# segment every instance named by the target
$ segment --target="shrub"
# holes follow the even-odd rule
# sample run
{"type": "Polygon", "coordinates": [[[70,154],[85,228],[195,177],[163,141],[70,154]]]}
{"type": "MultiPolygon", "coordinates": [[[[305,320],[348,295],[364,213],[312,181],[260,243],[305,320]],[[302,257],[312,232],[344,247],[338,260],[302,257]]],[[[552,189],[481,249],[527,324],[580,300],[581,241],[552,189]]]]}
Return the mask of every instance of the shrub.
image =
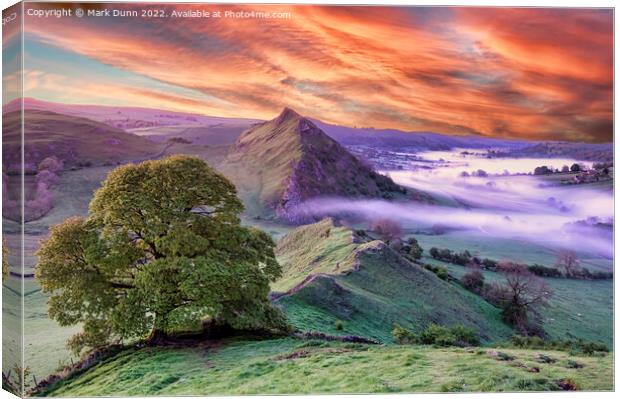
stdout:
{"type": "Polygon", "coordinates": [[[402,244],[400,251],[407,257],[414,260],[418,260],[422,258],[423,250],[416,239],[411,236],[406,242],[402,244]]]}
{"type": "Polygon", "coordinates": [[[41,171],[46,170],[53,173],[60,171],[63,167],[63,162],[56,157],[54,156],[53,156],[45,158],[43,161],[42,160],[38,166],[38,170],[41,171]]]}
{"type": "Polygon", "coordinates": [[[43,170],[39,171],[40,172],[36,174],[35,180],[37,184],[44,184],[48,187],[52,187],[54,185],[58,182],[58,176],[54,173],[46,169],[43,170]]]}
{"type": "Polygon", "coordinates": [[[460,282],[462,286],[468,290],[477,293],[481,293],[484,285],[484,276],[480,270],[475,269],[467,273],[461,277],[460,282]]]}
{"type": "Polygon", "coordinates": [[[458,346],[476,346],[480,344],[479,340],[474,330],[466,327],[462,325],[457,325],[450,329],[451,333],[456,337],[456,341],[458,346]]]}
{"type": "Polygon", "coordinates": [[[542,354],[538,354],[537,359],[539,362],[548,364],[555,363],[556,361],[556,359],[550,356],[540,353],[542,354]]]}
{"type": "Polygon", "coordinates": [[[433,272],[438,276],[436,277],[438,277],[443,280],[447,280],[449,276],[449,274],[446,268],[440,267],[433,272]]]}
{"type": "Polygon", "coordinates": [[[592,342],[585,342],[582,341],[578,342],[578,347],[581,352],[588,355],[592,355],[596,353],[597,352],[605,352],[603,353],[609,352],[609,350],[606,345],[600,343],[592,342]]]}
{"type": "Polygon", "coordinates": [[[446,249],[441,249],[434,247],[428,252],[434,259],[462,266],[480,266],[486,270],[497,271],[507,264],[512,269],[519,267],[527,270],[533,274],[541,277],[560,278],[564,277],[574,279],[590,280],[609,279],[613,279],[613,272],[591,271],[585,268],[578,267],[578,263],[569,251],[567,255],[559,256],[560,260],[556,263],[556,267],[547,267],[543,265],[537,264],[528,265],[511,262],[500,262],[487,258],[481,258],[474,256],[467,250],[459,253],[446,249]]]}
{"type": "Polygon", "coordinates": [[[552,349],[556,348],[548,348],[549,343],[547,343],[541,338],[537,336],[531,337],[522,336],[518,335],[514,335],[511,339],[511,345],[515,347],[527,349],[543,349],[547,348],[552,349]]]}
{"type": "Polygon", "coordinates": [[[457,325],[452,327],[445,327],[432,323],[419,335],[418,340],[421,344],[435,345],[444,347],[451,346],[474,346],[479,345],[479,341],[475,334],[474,330],[461,325],[457,325]]]}
{"type": "Polygon", "coordinates": [[[483,267],[489,270],[494,270],[497,268],[498,264],[498,262],[494,260],[486,258],[482,260],[482,263],[483,267]]]}
{"type": "Polygon", "coordinates": [[[371,221],[370,230],[375,232],[380,235],[382,239],[388,243],[399,240],[403,233],[401,224],[397,220],[390,219],[384,218],[386,219],[379,219],[372,222],[371,221]]]}
{"type": "Polygon", "coordinates": [[[450,276],[447,269],[443,267],[430,265],[428,264],[422,264],[423,267],[428,270],[434,273],[438,277],[443,280],[447,280],[450,276]]]}
{"type": "Polygon", "coordinates": [[[335,329],[339,331],[345,330],[344,329],[344,322],[340,320],[336,320],[335,323],[335,329]]]}
{"type": "Polygon", "coordinates": [[[576,341],[570,340],[562,340],[546,341],[537,336],[529,337],[514,335],[511,339],[509,346],[527,349],[542,349],[567,351],[572,355],[577,355],[579,354],[592,355],[610,352],[609,351],[608,347],[602,343],[585,341],[580,339],[576,341]]]}
{"type": "Polygon", "coordinates": [[[466,250],[460,253],[454,253],[454,254],[452,258],[452,263],[454,263],[458,265],[464,266],[468,265],[471,261],[473,256],[469,253],[470,252],[466,250]]]}
{"type": "Polygon", "coordinates": [[[547,166],[541,166],[535,168],[534,173],[536,175],[544,175],[553,173],[553,169],[552,169],[547,166]]]}
{"type": "Polygon", "coordinates": [[[541,265],[536,264],[528,266],[528,270],[534,274],[538,276],[545,277],[558,278],[562,277],[562,273],[556,268],[552,268],[543,266],[541,265]]]}
{"type": "Polygon", "coordinates": [[[392,332],[392,335],[396,343],[401,344],[413,344],[417,342],[417,335],[412,332],[404,328],[397,324],[394,324],[392,332]]]}
{"type": "Polygon", "coordinates": [[[502,361],[511,361],[515,359],[515,357],[507,353],[503,352],[498,352],[497,354],[497,358],[502,361]]]}
{"type": "Polygon", "coordinates": [[[52,194],[47,185],[38,182],[36,193],[34,199],[25,201],[24,206],[24,221],[33,221],[39,219],[47,214],[53,208],[52,194]]]}

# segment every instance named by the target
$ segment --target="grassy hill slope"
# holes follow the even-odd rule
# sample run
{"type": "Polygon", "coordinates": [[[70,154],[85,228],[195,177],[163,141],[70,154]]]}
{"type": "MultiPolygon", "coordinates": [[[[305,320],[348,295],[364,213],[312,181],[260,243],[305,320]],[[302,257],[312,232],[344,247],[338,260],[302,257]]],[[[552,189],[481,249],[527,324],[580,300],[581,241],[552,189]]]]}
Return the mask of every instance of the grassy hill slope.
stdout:
{"type": "MultiPolygon", "coordinates": [[[[163,146],[149,141],[143,138],[99,122],[79,117],[69,116],[47,111],[27,110],[25,114],[24,127],[27,143],[24,150],[27,167],[35,167],[44,158],[54,155],[64,161],[66,165],[72,165],[79,162],[104,163],[115,163],[120,161],[139,160],[151,157],[162,151],[163,146]]],[[[21,112],[12,112],[3,115],[3,140],[6,151],[3,152],[3,161],[5,165],[19,164],[21,132],[21,112]]]]}
{"type": "Polygon", "coordinates": [[[263,216],[276,214],[279,218],[294,222],[304,217],[296,214],[297,205],[308,199],[320,196],[332,196],[390,198],[398,194],[402,195],[406,190],[398,186],[388,177],[379,174],[350,154],[346,149],[324,133],[312,122],[289,109],[285,109],[277,118],[255,126],[243,133],[236,142],[226,161],[221,167],[222,172],[235,183],[247,207],[250,214],[263,216]]]}
{"type": "MultiPolygon", "coordinates": [[[[543,327],[549,340],[566,340],[583,339],[587,341],[600,342],[613,348],[613,280],[576,280],[568,279],[548,278],[544,280],[554,292],[548,306],[541,308],[541,314],[543,318],[543,327]]],[[[459,278],[467,272],[467,268],[433,260],[429,258],[425,262],[446,267],[454,277],[459,278]]],[[[501,283],[505,280],[500,274],[483,269],[484,281],[501,283]]]]}
{"type": "Polygon", "coordinates": [[[278,259],[283,268],[283,277],[272,286],[277,305],[285,311],[293,325],[302,330],[312,330],[338,334],[354,334],[390,343],[392,324],[397,323],[418,332],[432,322],[444,325],[464,324],[477,330],[481,339],[487,342],[507,339],[514,331],[502,322],[499,310],[477,296],[463,289],[460,285],[442,280],[432,273],[408,261],[378,240],[372,241],[355,233],[348,228],[335,226],[329,218],[317,223],[299,227],[280,240],[277,250],[278,259]],[[342,320],[344,327],[341,331],[336,328],[336,320],[342,320]]]}
{"type": "Polygon", "coordinates": [[[555,360],[555,364],[540,363],[534,350],[500,349],[515,358],[510,361],[500,361],[496,351],[486,349],[436,348],[425,346],[378,346],[302,340],[287,338],[267,341],[230,340],[200,347],[128,349],[92,367],[81,374],[62,380],[46,391],[34,394],[60,397],[99,396],[212,395],[340,393],[446,392],[453,391],[527,391],[560,390],[559,382],[569,380],[581,390],[611,390],[613,386],[613,354],[602,357],[573,357],[564,352],[544,351],[555,360]],[[568,367],[568,359],[578,362],[585,367],[577,369],[568,367]]]}

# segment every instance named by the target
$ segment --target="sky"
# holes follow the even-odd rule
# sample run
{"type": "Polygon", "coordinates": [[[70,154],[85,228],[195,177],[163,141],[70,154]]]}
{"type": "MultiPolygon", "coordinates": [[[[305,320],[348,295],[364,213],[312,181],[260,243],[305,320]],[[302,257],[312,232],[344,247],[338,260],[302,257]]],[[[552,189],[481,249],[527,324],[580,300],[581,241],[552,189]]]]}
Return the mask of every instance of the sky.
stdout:
{"type": "MultiPolygon", "coordinates": [[[[219,116],[272,119],[287,105],[303,115],[341,125],[538,140],[613,141],[613,10],[606,9],[356,7],[294,6],[164,5],[165,12],[193,10],[209,11],[242,10],[291,12],[289,19],[75,17],[71,18],[25,18],[25,97],[68,103],[139,106],[219,116]]],[[[106,7],[139,10],[145,6],[115,4],[106,7]]],[[[53,5],[28,6],[43,9],[53,5]]]]}

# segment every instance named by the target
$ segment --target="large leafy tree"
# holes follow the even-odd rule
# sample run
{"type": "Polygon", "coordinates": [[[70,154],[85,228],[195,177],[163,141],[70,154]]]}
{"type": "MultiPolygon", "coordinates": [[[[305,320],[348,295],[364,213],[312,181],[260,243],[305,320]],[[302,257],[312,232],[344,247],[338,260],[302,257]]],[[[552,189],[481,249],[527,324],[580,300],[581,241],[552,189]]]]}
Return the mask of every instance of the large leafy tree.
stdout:
{"type": "Polygon", "coordinates": [[[83,331],[69,340],[69,347],[77,352],[86,347],[96,347],[118,340],[146,337],[153,343],[161,341],[172,331],[200,325],[207,320],[238,329],[256,329],[280,331],[286,327],[284,316],[268,301],[269,283],[280,276],[281,270],[275,258],[272,238],[262,231],[241,226],[239,216],[243,208],[232,183],[200,159],[186,156],[173,156],[166,159],[119,167],[110,173],[92,200],[87,218],[74,217],[52,228],[50,235],[38,252],[37,277],[44,291],[50,292],[49,315],[63,325],[83,324],[83,331]]]}

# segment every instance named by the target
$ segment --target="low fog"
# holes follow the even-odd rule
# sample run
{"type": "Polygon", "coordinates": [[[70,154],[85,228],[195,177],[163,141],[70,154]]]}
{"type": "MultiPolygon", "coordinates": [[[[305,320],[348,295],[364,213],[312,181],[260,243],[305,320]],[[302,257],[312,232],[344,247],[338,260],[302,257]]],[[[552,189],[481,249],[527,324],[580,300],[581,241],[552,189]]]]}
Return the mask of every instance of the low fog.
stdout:
{"type": "Polygon", "coordinates": [[[390,175],[398,184],[433,194],[435,198],[444,197],[447,201],[441,202],[452,205],[435,205],[416,202],[393,202],[382,200],[356,200],[333,198],[314,199],[301,205],[300,211],[318,217],[330,215],[346,214],[369,220],[380,218],[392,218],[400,221],[408,227],[423,229],[438,225],[448,229],[468,230],[468,234],[521,240],[556,249],[571,249],[584,253],[590,253],[609,258],[613,258],[613,245],[612,230],[609,224],[613,223],[613,196],[611,191],[591,189],[578,185],[554,186],[534,176],[497,176],[492,174],[510,174],[531,172],[535,167],[544,165],[560,169],[564,165],[570,166],[575,160],[523,159],[498,159],[464,158],[457,152],[445,152],[423,153],[424,159],[437,161],[430,164],[422,161],[426,167],[412,170],[381,172],[390,175]],[[490,174],[485,177],[460,176],[463,171],[470,173],[480,168],[490,174]]]}

